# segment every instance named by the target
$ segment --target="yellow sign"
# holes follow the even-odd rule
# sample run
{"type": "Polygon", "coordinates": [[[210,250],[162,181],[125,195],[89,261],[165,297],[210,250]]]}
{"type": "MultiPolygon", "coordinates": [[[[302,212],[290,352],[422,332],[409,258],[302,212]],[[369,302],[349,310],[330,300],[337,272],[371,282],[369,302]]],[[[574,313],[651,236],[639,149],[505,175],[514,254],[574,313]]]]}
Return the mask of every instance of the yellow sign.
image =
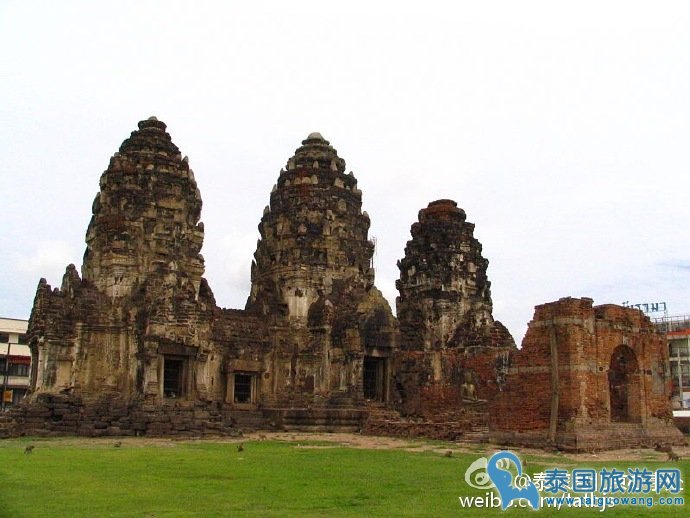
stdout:
{"type": "Polygon", "coordinates": [[[4,393],[4,398],[3,398],[5,403],[12,403],[13,399],[13,390],[5,390],[4,393]]]}

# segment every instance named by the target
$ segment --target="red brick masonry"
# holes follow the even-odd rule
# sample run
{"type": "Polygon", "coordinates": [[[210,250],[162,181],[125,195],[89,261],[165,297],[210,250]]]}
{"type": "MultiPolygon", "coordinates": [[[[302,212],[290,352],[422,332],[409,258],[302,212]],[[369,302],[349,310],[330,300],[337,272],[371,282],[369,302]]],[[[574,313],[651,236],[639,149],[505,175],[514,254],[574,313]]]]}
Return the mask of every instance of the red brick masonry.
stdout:
{"type": "Polygon", "coordinates": [[[673,424],[670,401],[670,378],[666,340],[639,310],[612,305],[593,306],[591,299],[564,298],[557,301],[537,306],[520,350],[512,354],[504,388],[489,404],[491,441],[508,444],[542,446],[551,444],[561,449],[583,451],[641,446],[653,446],[657,443],[681,444],[685,440],[673,424]]]}

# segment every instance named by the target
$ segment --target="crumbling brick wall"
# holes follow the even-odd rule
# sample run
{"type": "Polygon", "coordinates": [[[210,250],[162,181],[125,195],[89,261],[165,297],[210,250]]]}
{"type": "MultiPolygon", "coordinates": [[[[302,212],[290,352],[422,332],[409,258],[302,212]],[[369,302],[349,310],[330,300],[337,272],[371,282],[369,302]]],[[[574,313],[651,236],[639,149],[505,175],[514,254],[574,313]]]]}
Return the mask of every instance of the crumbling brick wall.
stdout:
{"type": "Polygon", "coordinates": [[[434,416],[441,411],[460,411],[463,400],[488,399],[500,390],[508,352],[516,348],[513,339],[501,323],[493,319],[490,286],[487,275],[488,261],[482,255],[482,246],[474,236],[474,224],[467,222],[465,213],[453,200],[437,200],[419,211],[418,220],[411,227],[412,239],[407,242],[404,258],[399,261],[400,277],[396,284],[400,294],[397,300],[397,310],[400,323],[401,349],[397,356],[396,387],[400,410],[406,415],[434,416]]]}
{"type": "Polygon", "coordinates": [[[671,422],[669,377],[665,339],[639,310],[610,305],[593,307],[591,299],[564,298],[559,301],[538,306],[520,350],[512,353],[505,388],[490,403],[490,424],[493,438],[498,441],[536,445],[547,442],[569,449],[595,449],[648,444],[658,441],[677,441],[680,435],[671,422]],[[619,372],[618,363],[626,363],[626,372],[619,372]]]}

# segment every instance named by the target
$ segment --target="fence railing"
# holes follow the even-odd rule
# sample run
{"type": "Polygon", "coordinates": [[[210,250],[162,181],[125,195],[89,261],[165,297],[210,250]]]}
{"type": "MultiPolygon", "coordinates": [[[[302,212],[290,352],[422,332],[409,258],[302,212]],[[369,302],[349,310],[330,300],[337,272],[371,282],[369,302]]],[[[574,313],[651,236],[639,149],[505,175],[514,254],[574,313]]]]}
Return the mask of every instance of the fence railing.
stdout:
{"type": "Polygon", "coordinates": [[[686,330],[690,330],[690,313],[685,315],[668,316],[656,318],[652,318],[652,322],[656,325],[658,329],[664,332],[670,332],[686,330]]]}

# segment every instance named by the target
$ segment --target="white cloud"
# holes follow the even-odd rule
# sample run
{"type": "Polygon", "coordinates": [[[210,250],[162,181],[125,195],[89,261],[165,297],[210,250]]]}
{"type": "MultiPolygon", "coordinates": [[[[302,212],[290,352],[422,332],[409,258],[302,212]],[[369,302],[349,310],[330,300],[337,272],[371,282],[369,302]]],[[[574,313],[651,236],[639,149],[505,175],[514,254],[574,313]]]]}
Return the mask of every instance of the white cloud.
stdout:
{"type": "MultiPolygon", "coordinates": [[[[67,265],[71,263],[75,263],[75,258],[80,256],[71,248],[67,242],[60,240],[41,240],[28,250],[14,251],[13,256],[14,270],[18,273],[33,277],[37,280],[41,277],[45,277],[51,279],[61,280],[67,265]]],[[[77,264],[78,269],[81,264],[77,264]]]]}
{"type": "Polygon", "coordinates": [[[227,230],[216,240],[212,242],[206,234],[204,247],[206,262],[206,270],[205,274],[220,306],[243,309],[250,291],[250,272],[252,256],[256,248],[258,233],[243,232],[238,228],[237,230],[227,230]]]}

